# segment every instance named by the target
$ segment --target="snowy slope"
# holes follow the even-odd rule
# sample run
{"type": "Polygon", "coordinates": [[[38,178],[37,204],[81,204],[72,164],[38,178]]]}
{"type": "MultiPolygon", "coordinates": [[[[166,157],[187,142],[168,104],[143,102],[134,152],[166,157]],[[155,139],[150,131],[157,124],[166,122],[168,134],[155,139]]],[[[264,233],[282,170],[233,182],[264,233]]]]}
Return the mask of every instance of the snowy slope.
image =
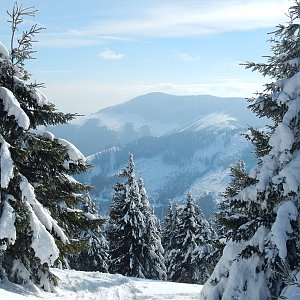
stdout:
{"type": "Polygon", "coordinates": [[[229,167],[239,159],[245,160],[249,168],[251,161],[250,146],[240,134],[239,129],[226,128],[215,130],[209,127],[212,131],[204,129],[193,131],[187,129],[174,134],[155,138],[145,138],[118,148],[112,148],[92,155],[87,158],[94,167],[83,179],[97,187],[91,194],[97,199],[102,214],[106,215],[113,192],[112,186],[119,180],[116,175],[128,162],[128,153],[133,153],[136,168],[135,173],[143,178],[148,195],[158,217],[162,218],[169,199],[180,203],[184,200],[187,192],[192,191],[194,197],[201,207],[205,215],[209,218],[216,205],[213,200],[218,200],[220,195],[225,189],[229,181],[229,167]]]}
{"type": "Polygon", "coordinates": [[[237,119],[227,114],[221,113],[211,113],[187,125],[183,128],[178,131],[182,131],[189,130],[196,131],[201,130],[207,128],[205,129],[212,130],[216,130],[220,129],[221,130],[225,128],[234,129],[241,127],[237,122],[237,119]]]}
{"type": "Polygon", "coordinates": [[[108,300],[172,300],[188,300],[199,299],[200,293],[202,286],[198,285],[167,282],[148,280],[126,277],[119,275],[106,274],[97,272],[82,272],[71,270],[62,270],[54,269],[53,271],[60,279],[59,287],[57,287],[55,293],[46,293],[32,286],[26,285],[16,285],[8,282],[4,283],[0,283],[0,300],[34,300],[47,299],[52,300],[56,299],[67,300],[99,300],[103,299],[108,300]]]}

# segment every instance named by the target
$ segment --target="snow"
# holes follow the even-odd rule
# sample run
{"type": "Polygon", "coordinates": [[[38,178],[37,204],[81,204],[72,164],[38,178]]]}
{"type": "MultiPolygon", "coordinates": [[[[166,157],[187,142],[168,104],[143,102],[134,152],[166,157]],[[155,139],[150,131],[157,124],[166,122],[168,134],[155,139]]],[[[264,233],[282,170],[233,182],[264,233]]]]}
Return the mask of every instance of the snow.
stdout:
{"type": "Polygon", "coordinates": [[[87,219],[93,221],[93,220],[97,220],[100,218],[96,215],[91,213],[86,213],[84,214],[87,219]]]}
{"type": "Polygon", "coordinates": [[[30,219],[30,226],[32,230],[32,247],[34,250],[36,255],[41,261],[41,263],[47,263],[52,266],[54,262],[58,257],[59,255],[59,251],[52,236],[48,231],[53,231],[60,238],[63,243],[66,243],[68,240],[60,227],[58,226],[56,221],[51,217],[49,212],[42,206],[36,198],[33,187],[24,176],[21,175],[20,189],[22,193],[22,198],[26,206],[30,219]]]}
{"type": "Polygon", "coordinates": [[[0,42],[0,58],[7,59],[9,59],[9,52],[4,45],[0,42]]]}
{"type": "Polygon", "coordinates": [[[278,174],[278,175],[273,178],[273,182],[276,183],[283,182],[284,191],[284,195],[288,195],[291,192],[295,192],[295,193],[299,192],[300,180],[300,153],[299,149],[296,153],[295,158],[285,165],[282,169],[278,174]]]}
{"type": "Polygon", "coordinates": [[[25,204],[29,213],[30,225],[32,232],[32,241],[31,246],[34,250],[35,254],[40,260],[42,264],[46,263],[50,265],[53,265],[55,261],[59,256],[59,251],[55,243],[54,239],[51,235],[46,229],[34,213],[33,209],[31,207],[27,201],[25,204]]]}
{"type": "Polygon", "coordinates": [[[57,224],[57,222],[50,216],[50,212],[44,208],[41,204],[36,198],[34,193],[34,189],[33,187],[24,176],[21,176],[21,179],[20,188],[22,192],[22,198],[27,200],[29,204],[30,204],[32,208],[34,213],[42,224],[50,231],[54,230],[54,231],[59,238],[60,238],[63,243],[66,243],[68,240],[66,236],[61,229],[57,224]]]}
{"type": "Polygon", "coordinates": [[[0,160],[1,180],[1,188],[7,188],[10,181],[13,177],[13,172],[14,166],[13,161],[11,157],[9,149],[10,145],[5,141],[1,134],[0,135],[0,160]]]}
{"type": "Polygon", "coordinates": [[[59,143],[67,148],[67,152],[70,160],[69,161],[65,161],[64,166],[67,169],[69,169],[69,164],[72,163],[76,163],[81,162],[85,163],[86,162],[86,158],[85,157],[73,144],[68,141],[64,139],[59,138],[58,141],[59,143]]]}
{"type": "Polygon", "coordinates": [[[205,116],[198,120],[193,122],[182,129],[178,132],[189,130],[196,131],[209,128],[210,130],[213,129],[222,129],[226,128],[235,129],[238,127],[233,123],[237,121],[236,118],[233,117],[223,113],[212,113],[205,116]]]}
{"type": "Polygon", "coordinates": [[[300,272],[298,272],[295,276],[295,280],[294,284],[292,284],[285,288],[282,293],[283,299],[288,300],[299,300],[300,298],[300,272]]]}
{"type": "Polygon", "coordinates": [[[296,98],[296,96],[300,95],[300,72],[297,73],[286,81],[286,83],[283,89],[283,93],[284,93],[289,96],[288,97],[292,98],[296,98]]]}
{"type": "Polygon", "coordinates": [[[192,193],[193,195],[197,195],[198,198],[203,197],[207,195],[212,194],[216,200],[216,201],[220,201],[222,198],[222,192],[224,192],[228,184],[229,180],[230,171],[228,169],[222,170],[224,169],[218,169],[213,172],[209,172],[204,176],[196,180],[189,189],[192,193]]]}
{"type": "Polygon", "coordinates": [[[42,134],[43,138],[47,139],[48,140],[53,141],[55,137],[53,133],[52,135],[52,133],[48,131],[44,131],[42,134]]]}
{"type": "Polygon", "coordinates": [[[36,103],[39,105],[37,106],[43,107],[45,105],[49,104],[49,102],[45,94],[40,91],[41,90],[35,89],[31,91],[30,90],[30,94],[32,98],[36,100],[36,103]]]}
{"type": "Polygon", "coordinates": [[[298,215],[298,211],[295,205],[292,201],[287,201],[281,204],[277,212],[277,216],[275,221],[272,226],[271,232],[272,238],[271,236],[271,241],[276,245],[279,251],[279,256],[284,262],[287,255],[287,250],[286,245],[289,238],[289,234],[293,232],[290,222],[296,219],[298,215]]]}
{"type": "Polygon", "coordinates": [[[30,121],[28,117],[21,107],[19,103],[12,92],[6,88],[1,86],[0,89],[0,97],[3,102],[4,107],[4,111],[6,111],[8,116],[14,116],[14,117],[17,122],[18,126],[24,128],[25,130],[29,129],[30,123],[30,121]]]}
{"type": "Polygon", "coordinates": [[[60,278],[59,286],[56,289],[55,293],[48,293],[40,290],[30,284],[24,285],[18,285],[7,282],[0,283],[0,299],[11,300],[37,300],[46,299],[51,300],[58,299],[65,300],[98,300],[102,299],[109,300],[163,300],[190,300],[199,299],[200,293],[202,286],[198,285],[149,280],[126,277],[116,274],[115,275],[96,272],[83,272],[71,270],[66,270],[52,269],[53,273],[60,278]]]}
{"type": "Polygon", "coordinates": [[[247,245],[244,241],[236,243],[230,240],[225,247],[223,251],[223,254],[201,292],[201,299],[210,300],[221,299],[241,299],[245,300],[262,299],[269,299],[267,292],[266,283],[263,273],[257,271],[257,267],[259,264],[259,257],[253,256],[248,259],[243,259],[239,258],[239,254],[244,250],[247,245]],[[244,289],[246,285],[248,289],[244,289]]]}
{"type": "Polygon", "coordinates": [[[278,125],[271,137],[269,141],[269,145],[272,146],[272,152],[281,152],[285,150],[290,150],[292,147],[294,141],[294,137],[293,133],[289,127],[288,126],[281,123],[282,124],[278,124],[278,125]]]}
{"type": "MultiPolygon", "coordinates": [[[[3,239],[7,239],[9,244],[14,244],[14,243],[16,239],[16,229],[14,225],[15,219],[15,214],[12,207],[10,205],[7,200],[4,200],[4,202],[2,214],[0,220],[0,240],[3,239]]],[[[4,246],[0,246],[0,250],[5,250],[6,246],[7,245],[2,245],[4,246]]]]}

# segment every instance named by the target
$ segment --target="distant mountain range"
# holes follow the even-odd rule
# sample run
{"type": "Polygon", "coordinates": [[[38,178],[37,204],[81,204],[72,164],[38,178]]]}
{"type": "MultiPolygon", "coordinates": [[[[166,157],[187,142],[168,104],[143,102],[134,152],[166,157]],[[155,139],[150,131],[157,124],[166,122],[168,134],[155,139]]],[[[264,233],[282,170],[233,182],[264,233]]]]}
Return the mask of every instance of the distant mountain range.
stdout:
{"type": "Polygon", "coordinates": [[[185,194],[191,190],[195,198],[200,204],[206,216],[210,216],[220,195],[224,190],[229,180],[229,167],[239,159],[244,159],[249,167],[255,160],[251,153],[252,146],[240,135],[247,131],[248,126],[261,127],[265,125],[264,120],[259,119],[248,109],[246,100],[241,98],[223,98],[211,96],[176,96],[159,93],[150,93],[133,99],[125,103],[100,110],[96,113],[77,120],[71,124],[48,129],[58,136],[66,138],[75,144],[88,158],[95,167],[87,174],[82,179],[91,183],[96,187],[92,194],[98,201],[103,215],[107,212],[112,194],[112,186],[118,179],[116,175],[120,169],[126,165],[128,160],[128,153],[133,153],[136,165],[136,174],[143,177],[150,198],[156,209],[156,213],[162,218],[168,200],[180,202],[185,199],[185,194]]]}

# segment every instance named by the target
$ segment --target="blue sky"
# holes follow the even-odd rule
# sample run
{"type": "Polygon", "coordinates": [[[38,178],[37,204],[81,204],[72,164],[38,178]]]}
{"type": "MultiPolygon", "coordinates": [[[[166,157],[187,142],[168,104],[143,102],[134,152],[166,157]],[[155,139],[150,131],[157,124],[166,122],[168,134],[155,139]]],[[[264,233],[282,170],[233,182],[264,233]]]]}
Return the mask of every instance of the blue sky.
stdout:
{"type": "MultiPolygon", "coordinates": [[[[59,110],[82,113],[95,112],[101,108],[125,101],[131,98],[148,92],[157,91],[180,95],[195,94],[210,94],[220,96],[233,96],[250,97],[257,91],[261,90],[266,80],[259,75],[243,68],[240,63],[247,61],[263,61],[262,56],[269,54],[268,34],[276,25],[287,21],[285,14],[293,1],[289,0],[155,0],[148,1],[140,0],[77,0],[53,0],[49,1],[25,0],[21,3],[26,7],[35,6],[38,10],[36,18],[26,18],[24,24],[25,28],[36,22],[46,28],[37,38],[40,42],[35,45],[36,58],[26,65],[33,75],[33,79],[46,84],[45,92],[51,102],[55,103],[59,110]]],[[[11,10],[14,1],[0,0],[0,40],[8,46],[10,28],[7,22],[6,10],[11,10]]]]}

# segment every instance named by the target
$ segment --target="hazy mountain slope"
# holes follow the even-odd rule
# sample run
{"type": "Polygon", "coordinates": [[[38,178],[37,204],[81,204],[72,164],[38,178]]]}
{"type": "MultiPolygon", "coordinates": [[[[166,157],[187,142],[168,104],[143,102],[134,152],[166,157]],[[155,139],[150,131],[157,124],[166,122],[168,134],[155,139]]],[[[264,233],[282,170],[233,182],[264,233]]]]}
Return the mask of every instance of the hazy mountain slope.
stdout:
{"type": "Polygon", "coordinates": [[[236,126],[244,127],[248,124],[254,124],[260,127],[263,123],[253,115],[247,107],[247,102],[241,98],[223,98],[211,96],[177,96],[158,93],[152,93],[137,97],[127,102],[118,105],[103,109],[94,114],[84,117],[80,117],[71,124],[49,128],[49,130],[59,137],[66,137],[80,148],[83,153],[87,155],[106,149],[113,146],[120,146],[137,139],[141,137],[150,136],[159,136],[183,129],[187,126],[199,122],[204,124],[213,120],[232,122],[236,120],[236,126]]]}

